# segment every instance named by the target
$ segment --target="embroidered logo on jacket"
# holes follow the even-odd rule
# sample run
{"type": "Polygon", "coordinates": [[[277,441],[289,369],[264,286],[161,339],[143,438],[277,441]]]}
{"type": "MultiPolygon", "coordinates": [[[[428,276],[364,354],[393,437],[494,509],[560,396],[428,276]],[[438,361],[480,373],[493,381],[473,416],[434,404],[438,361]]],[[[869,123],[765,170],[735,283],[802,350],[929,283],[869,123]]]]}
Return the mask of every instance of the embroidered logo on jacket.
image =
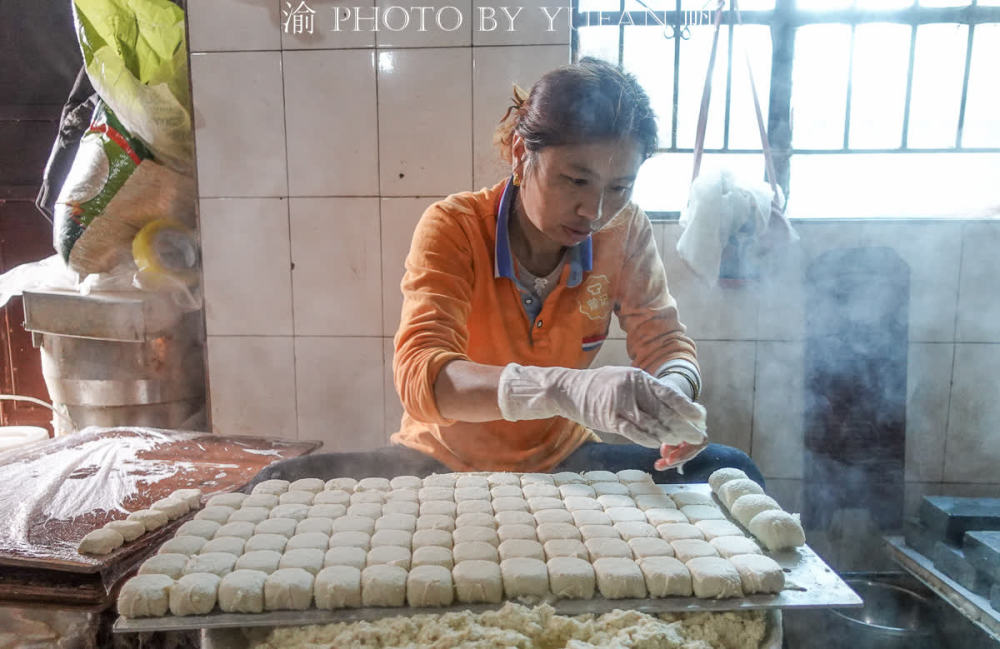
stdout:
{"type": "Polygon", "coordinates": [[[609,316],[612,307],[609,295],[610,282],[605,275],[592,275],[586,282],[579,294],[580,311],[592,320],[604,320],[609,316]]]}

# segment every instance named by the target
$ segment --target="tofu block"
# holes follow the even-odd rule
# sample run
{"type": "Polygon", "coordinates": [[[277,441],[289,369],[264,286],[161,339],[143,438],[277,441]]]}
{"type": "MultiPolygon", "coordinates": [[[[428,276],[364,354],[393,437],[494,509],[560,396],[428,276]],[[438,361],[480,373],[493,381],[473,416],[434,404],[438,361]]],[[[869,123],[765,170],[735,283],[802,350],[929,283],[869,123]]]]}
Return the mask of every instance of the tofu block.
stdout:
{"type": "Polygon", "coordinates": [[[943,540],[955,546],[960,546],[966,531],[979,531],[1000,530],[1000,498],[970,498],[939,496],[925,496],[920,507],[920,519],[927,528],[939,541],[943,540]]]}
{"type": "Polygon", "coordinates": [[[977,571],[967,559],[962,549],[939,541],[935,544],[932,559],[936,568],[968,590],[983,596],[988,596],[990,585],[989,579],[983,574],[977,571]]]}
{"type": "Polygon", "coordinates": [[[991,581],[1000,583],[1000,531],[972,531],[966,533],[963,548],[967,559],[975,569],[984,574],[991,581]]]}
{"type": "Polygon", "coordinates": [[[932,557],[935,541],[930,534],[925,525],[918,519],[908,519],[903,522],[904,538],[907,546],[928,558],[932,557]]]}

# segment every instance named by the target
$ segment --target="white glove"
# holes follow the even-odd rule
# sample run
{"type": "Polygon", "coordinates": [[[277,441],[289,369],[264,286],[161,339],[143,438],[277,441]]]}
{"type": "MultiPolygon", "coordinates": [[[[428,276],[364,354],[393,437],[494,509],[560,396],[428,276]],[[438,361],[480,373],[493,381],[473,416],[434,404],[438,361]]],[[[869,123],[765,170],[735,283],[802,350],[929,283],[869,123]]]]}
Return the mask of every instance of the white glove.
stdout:
{"type": "Polygon", "coordinates": [[[691,400],[672,384],[664,383],[638,368],[614,367],[580,370],[557,367],[522,366],[511,362],[501,373],[498,392],[498,405],[505,420],[513,421],[561,416],[595,430],[617,433],[643,446],[657,448],[664,444],[672,446],[681,444],[702,445],[706,441],[704,408],[691,400]]]}

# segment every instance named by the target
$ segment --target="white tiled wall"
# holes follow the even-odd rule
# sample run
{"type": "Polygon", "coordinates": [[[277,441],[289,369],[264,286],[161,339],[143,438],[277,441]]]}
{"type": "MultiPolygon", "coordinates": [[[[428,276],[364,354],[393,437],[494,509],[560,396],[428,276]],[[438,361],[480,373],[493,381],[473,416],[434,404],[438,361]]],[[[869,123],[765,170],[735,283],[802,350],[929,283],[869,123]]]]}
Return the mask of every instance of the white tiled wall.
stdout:
{"type": "Polygon", "coordinates": [[[281,32],[272,27],[279,23],[282,5],[278,2],[247,2],[243,0],[200,0],[186,3],[188,8],[190,49],[194,52],[229,51],[278,50],[281,46],[281,32]]]}
{"type": "Polygon", "coordinates": [[[497,3],[474,0],[476,27],[473,33],[473,44],[478,46],[493,45],[509,45],[569,44],[569,22],[568,5],[560,8],[557,3],[538,2],[510,3],[505,7],[497,3]]]}
{"type": "MultiPolygon", "coordinates": [[[[569,31],[558,15],[552,32],[538,7],[527,6],[510,33],[503,13],[494,32],[479,30],[481,0],[423,3],[434,8],[459,7],[464,20],[460,29],[441,29],[428,13],[427,30],[351,31],[348,9],[332,0],[314,0],[315,33],[298,35],[282,32],[284,3],[190,0],[192,63],[213,423],[216,431],[324,440],[327,450],[356,450],[385,444],[402,415],[391,377],[392,345],[400,308],[399,280],[413,227],[425,206],[449,193],[495,184],[506,172],[491,146],[492,129],[507,108],[513,82],[527,89],[543,72],[569,60],[569,31]],[[335,9],[346,27],[332,32],[335,9]]],[[[698,281],[674,255],[679,225],[655,224],[671,288],[679,302],[681,318],[699,345],[712,438],[750,451],[788,508],[801,508],[805,270],[809,262],[829,249],[860,246],[891,246],[909,266],[911,277],[906,458],[909,501],[945,482],[951,493],[993,489],[1000,452],[996,423],[1000,418],[1000,289],[1000,222],[801,222],[801,245],[767,260],[762,280],[742,288],[708,287],[698,281]]],[[[614,324],[597,362],[627,363],[623,332],[614,324]]]]}
{"type": "Polygon", "coordinates": [[[288,206],[288,200],[279,198],[236,198],[218,199],[202,198],[200,202],[200,226],[203,260],[206,324],[209,335],[291,335],[293,331],[288,206]]]}
{"type": "Polygon", "coordinates": [[[682,229],[674,222],[663,229],[663,236],[659,248],[664,259],[670,290],[677,300],[682,322],[686,325],[692,336],[699,340],[757,340],[757,314],[759,302],[758,292],[709,285],[699,280],[674,252],[682,229]]]}
{"type": "Polygon", "coordinates": [[[375,78],[375,56],[372,50],[352,50],[287,51],[282,53],[288,162],[287,166],[289,195],[294,196],[345,196],[358,195],[373,196],[378,194],[378,159],[377,96],[375,78]]]}
{"type": "Polygon", "coordinates": [[[278,197],[287,195],[286,147],[281,52],[273,51],[237,52],[193,53],[190,64],[194,97],[194,115],[199,193],[201,197],[278,197]]]}
{"type": "Polygon", "coordinates": [[[912,481],[935,482],[942,480],[944,451],[951,393],[951,380],[955,346],[951,343],[910,343],[908,350],[906,454],[906,479],[912,481]]]}
{"type": "Polygon", "coordinates": [[[323,440],[327,450],[356,450],[385,445],[403,413],[391,379],[392,344],[401,305],[399,284],[413,229],[426,206],[448,194],[494,184],[506,174],[491,145],[493,128],[508,107],[513,83],[528,89],[543,72],[569,61],[569,32],[564,9],[550,29],[540,7],[526,6],[516,21],[516,33],[498,33],[472,39],[480,24],[480,3],[469,0],[429,2],[422,30],[418,8],[410,11],[410,25],[403,30],[398,8],[372,32],[374,11],[394,5],[381,0],[346,4],[328,0],[311,0],[306,4],[315,11],[313,34],[283,29],[289,5],[282,1],[188,0],[196,132],[213,425],[218,432],[323,440]],[[353,29],[354,14],[361,5],[360,30],[353,29]]]}
{"type": "Polygon", "coordinates": [[[231,336],[215,335],[208,338],[208,354],[211,406],[213,427],[216,432],[232,435],[252,435],[298,439],[298,425],[296,419],[296,388],[293,338],[289,336],[231,336]]]}
{"type": "Polygon", "coordinates": [[[1000,277],[1000,257],[997,253],[1000,248],[1000,222],[974,223],[967,225],[964,231],[959,281],[957,330],[955,334],[956,342],[1000,343],[1000,305],[998,281],[1000,277]]]}
{"type": "Polygon", "coordinates": [[[319,336],[380,336],[382,331],[379,200],[375,197],[358,198],[293,198],[289,199],[293,300],[296,335],[319,336]]]}
{"type": "Polygon", "coordinates": [[[751,452],[752,442],[755,375],[756,345],[754,341],[725,341],[703,340],[698,345],[698,360],[706,377],[713,377],[711,381],[706,381],[700,400],[708,411],[708,427],[713,441],[739,448],[747,453],[751,452]]]}
{"type": "Polygon", "coordinates": [[[380,337],[327,337],[295,336],[295,349],[296,384],[299,439],[322,440],[327,450],[353,451],[377,448],[386,444],[383,408],[384,398],[383,343],[380,337]]]}
{"type": "Polygon", "coordinates": [[[761,281],[739,289],[707,288],[692,277],[679,261],[669,259],[679,234],[679,225],[666,225],[662,235],[669,280],[678,299],[682,318],[699,345],[707,382],[705,400],[710,412],[723,407],[728,411],[710,426],[714,438],[742,447],[738,440],[751,439],[752,455],[767,477],[780,481],[803,479],[803,358],[805,334],[805,272],[808,262],[829,249],[884,246],[892,248],[909,265],[910,277],[906,465],[906,480],[925,484],[950,483],[949,493],[955,492],[954,484],[990,484],[1000,494],[1000,479],[994,467],[1000,458],[1000,436],[994,434],[1000,400],[1000,344],[1000,292],[995,287],[1000,268],[996,251],[1000,242],[1000,222],[918,222],[885,220],[864,222],[797,222],[801,240],[795,248],[768,260],[761,281]],[[739,400],[744,389],[752,393],[752,424],[740,424],[743,405],[739,400]],[[745,388],[742,366],[754,354],[755,376],[745,388]],[[720,365],[718,355],[722,344],[732,346],[720,365]],[[710,392],[718,386],[729,392],[722,400],[710,392]],[[744,325],[756,315],[756,328],[744,325]]]}
{"type": "Polygon", "coordinates": [[[426,205],[444,196],[436,198],[431,197],[413,198],[381,198],[381,249],[382,271],[381,291],[383,320],[382,327],[382,335],[391,339],[398,328],[402,303],[400,284],[404,270],[405,259],[409,250],[412,234],[426,205]]]}
{"type": "Polygon", "coordinates": [[[474,49],[473,84],[475,91],[473,95],[473,156],[474,188],[489,186],[509,172],[509,168],[500,158],[492,145],[492,138],[495,127],[511,103],[513,87],[515,83],[526,89],[545,72],[567,62],[569,48],[565,45],[524,47],[478,47],[474,49]]]}
{"type": "Polygon", "coordinates": [[[893,248],[909,266],[911,289],[909,307],[909,341],[914,342],[952,342],[955,338],[955,321],[958,298],[957,292],[962,246],[962,225],[958,223],[903,223],[876,222],[867,224],[862,228],[863,244],[867,246],[884,246],[893,248]]]}
{"type": "MultiPolygon", "coordinates": [[[[304,31],[298,34],[293,28],[285,31],[283,27],[289,9],[287,0],[278,0],[283,14],[281,21],[268,23],[268,29],[280,33],[280,47],[285,50],[332,49],[361,49],[374,47],[377,33],[371,30],[371,21],[365,21],[364,16],[372,17],[373,0],[361,0],[347,4],[341,0],[310,0],[307,5],[316,11],[313,32],[304,31]],[[356,18],[361,29],[351,29],[356,18]],[[339,28],[334,18],[334,10],[340,18],[339,28]],[[361,7],[361,12],[355,11],[355,7],[361,7]]],[[[214,0],[197,0],[207,4],[214,0]]],[[[298,7],[300,2],[294,2],[291,7],[298,7]]],[[[274,1],[268,0],[267,5],[274,1]]]]}
{"type": "Polygon", "coordinates": [[[1000,440],[997,434],[997,422],[1000,415],[1000,381],[997,374],[1000,369],[1000,344],[957,344],[955,353],[953,385],[944,455],[944,480],[950,482],[997,482],[997,468],[1000,464],[1000,440]]]}
{"type": "Polygon", "coordinates": [[[804,344],[800,342],[785,342],[759,341],[757,345],[755,400],[754,405],[752,455],[765,477],[790,478],[802,478],[804,445],[803,425],[804,409],[804,344]]]}
{"type": "Polygon", "coordinates": [[[458,188],[467,189],[472,186],[472,67],[473,49],[468,47],[381,50],[377,52],[378,80],[378,145],[381,195],[386,196],[404,196],[449,194],[458,188]]]}
{"type": "Polygon", "coordinates": [[[376,34],[376,45],[381,48],[440,47],[459,47],[471,45],[475,19],[472,8],[472,0],[445,1],[439,0],[421,4],[421,6],[433,8],[420,13],[414,12],[407,16],[397,7],[400,3],[379,0],[375,5],[388,12],[384,22],[387,25],[376,34]]]}

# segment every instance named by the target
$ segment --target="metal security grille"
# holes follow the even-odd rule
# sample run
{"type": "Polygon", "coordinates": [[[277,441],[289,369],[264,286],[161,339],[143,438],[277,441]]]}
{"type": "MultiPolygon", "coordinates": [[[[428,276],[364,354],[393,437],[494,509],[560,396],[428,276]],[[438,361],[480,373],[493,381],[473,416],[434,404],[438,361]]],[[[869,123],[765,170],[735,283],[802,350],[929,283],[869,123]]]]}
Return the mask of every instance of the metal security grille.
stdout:
{"type": "MultiPolygon", "coordinates": [[[[739,20],[730,3],[722,18],[722,25],[760,25],[769,27],[771,40],[770,88],[759,87],[760,92],[768,96],[768,131],[779,183],[788,195],[790,162],[792,155],[826,154],[977,153],[1000,153],[1000,146],[979,146],[963,137],[970,83],[970,69],[978,26],[1000,23],[1000,6],[985,6],[974,0],[966,7],[930,7],[917,4],[901,9],[862,9],[814,10],[797,8],[796,0],[775,0],[774,10],[743,10],[739,20]],[[809,148],[793,146],[791,113],[796,31],[803,26],[837,24],[850,27],[850,41],[841,147],[809,148]],[[851,147],[850,140],[854,83],[855,36],[858,26],[867,24],[909,26],[909,49],[899,147],[851,147]],[[918,27],[932,24],[968,26],[964,68],[952,146],[916,147],[910,145],[910,122],[918,27]]],[[[593,28],[617,31],[617,64],[627,69],[625,50],[629,26],[662,26],[664,39],[673,41],[673,81],[670,138],[661,138],[660,153],[688,153],[693,148],[678,145],[678,104],[681,69],[685,64],[682,42],[690,37],[692,25],[710,26],[714,4],[710,1],[705,10],[682,9],[682,0],[674,0],[672,10],[653,9],[654,0],[611,0],[606,4],[597,0],[583,0],[585,8],[581,10],[581,0],[573,0],[572,56],[575,62],[580,58],[580,28],[593,28]]],[[[705,147],[705,153],[761,153],[759,148],[730,147],[731,93],[734,70],[732,29],[727,29],[721,37],[728,36],[727,56],[718,60],[719,67],[725,62],[725,100],[720,91],[718,102],[725,107],[722,147],[705,147]]],[[[686,73],[704,75],[704,67],[686,73]]],[[[660,8],[672,3],[655,2],[660,8]]],[[[685,102],[696,101],[686,96],[685,102]]],[[[736,72],[746,74],[740,67],[736,72]]]]}

